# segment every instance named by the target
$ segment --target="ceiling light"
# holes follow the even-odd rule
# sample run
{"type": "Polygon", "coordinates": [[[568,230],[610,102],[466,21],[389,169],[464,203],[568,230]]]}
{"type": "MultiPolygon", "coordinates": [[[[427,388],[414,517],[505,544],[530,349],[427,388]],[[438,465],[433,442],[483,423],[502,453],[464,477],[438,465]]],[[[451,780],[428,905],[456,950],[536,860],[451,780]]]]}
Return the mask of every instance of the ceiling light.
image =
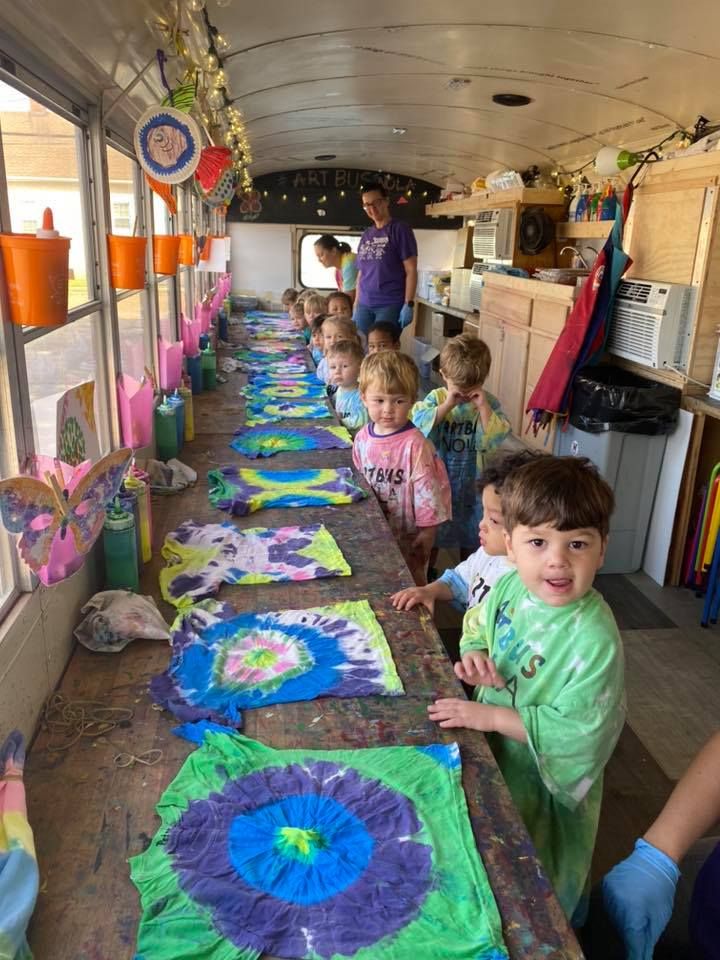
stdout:
{"type": "Polygon", "coordinates": [[[467,78],[453,77],[446,83],[446,87],[451,90],[454,91],[461,89],[465,87],[471,83],[471,80],[467,78]]]}
{"type": "Polygon", "coordinates": [[[315,156],[314,159],[317,161],[323,162],[332,160],[336,159],[336,154],[327,153],[329,154],[320,154],[315,156]]]}
{"type": "Polygon", "coordinates": [[[605,176],[612,176],[631,167],[640,163],[644,155],[635,153],[616,147],[607,146],[600,149],[597,154],[594,163],[595,171],[599,174],[605,176]]]}
{"type": "Polygon", "coordinates": [[[500,93],[492,96],[492,101],[500,106],[513,107],[525,106],[532,102],[532,98],[525,95],[510,93],[500,93]]]}
{"type": "Polygon", "coordinates": [[[404,135],[407,133],[407,129],[403,127],[393,127],[391,132],[395,135],[404,135]]]}

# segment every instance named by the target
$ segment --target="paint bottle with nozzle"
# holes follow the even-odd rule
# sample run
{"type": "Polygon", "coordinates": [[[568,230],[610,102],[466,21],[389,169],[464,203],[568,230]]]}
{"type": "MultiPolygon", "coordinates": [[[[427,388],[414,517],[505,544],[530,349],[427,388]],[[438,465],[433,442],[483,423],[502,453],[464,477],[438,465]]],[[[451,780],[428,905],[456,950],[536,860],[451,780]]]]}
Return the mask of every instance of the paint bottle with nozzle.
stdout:
{"type": "Polygon", "coordinates": [[[37,229],[35,234],[36,238],[45,239],[55,239],[60,236],[58,231],[54,227],[54,222],[52,208],[46,207],[43,213],[42,227],[37,229]]]}

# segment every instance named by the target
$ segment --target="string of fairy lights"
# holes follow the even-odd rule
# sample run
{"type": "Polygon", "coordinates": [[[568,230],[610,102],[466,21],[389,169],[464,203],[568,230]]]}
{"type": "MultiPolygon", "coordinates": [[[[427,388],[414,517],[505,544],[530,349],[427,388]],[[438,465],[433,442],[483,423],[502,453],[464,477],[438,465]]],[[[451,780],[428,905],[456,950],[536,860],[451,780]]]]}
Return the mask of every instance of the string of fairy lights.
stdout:
{"type": "MultiPolygon", "coordinates": [[[[164,42],[167,56],[174,59],[179,69],[179,86],[195,86],[195,95],[192,110],[203,126],[211,143],[222,144],[231,149],[233,170],[237,176],[237,194],[248,193],[252,188],[252,178],[249,172],[252,154],[241,110],[235,106],[224,61],[231,48],[231,40],[213,24],[207,0],[172,0],[165,16],[156,20],[155,25],[164,42]]],[[[233,0],[212,0],[217,7],[228,7],[233,0]]]]}

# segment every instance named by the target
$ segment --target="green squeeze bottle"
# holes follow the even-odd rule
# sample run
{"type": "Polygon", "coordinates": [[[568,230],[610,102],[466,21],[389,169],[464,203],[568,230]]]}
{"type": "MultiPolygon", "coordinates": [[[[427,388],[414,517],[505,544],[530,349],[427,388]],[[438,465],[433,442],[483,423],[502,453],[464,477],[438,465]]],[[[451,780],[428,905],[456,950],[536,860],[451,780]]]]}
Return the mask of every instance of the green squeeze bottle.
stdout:
{"type": "Polygon", "coordinates": [[[165,461],[177,457],[178,453],[178,446],[176,410],[173,406],[167,403],[167,398],[163,396],[163,402],[156,407],[154,415],[156,448],[158,459],[165,461]]]}
{"type": "Polygon", "coordinates": [[[106,509],[106,517],[103,529],[103,543],[105,562],[105,589],[124,589],[138,592],[139,588],[138,562],[135,524],[133,516],[121,507],[119,498],[116,498],[112,507],[106,509]]]}
{"type": "Polygon", "coordinates": [[[217,388],[217,378],[216,355],[210,346],[201,351],[201,364],[203,383],[203,389],[208,390],[213,390],[217,388]]]}

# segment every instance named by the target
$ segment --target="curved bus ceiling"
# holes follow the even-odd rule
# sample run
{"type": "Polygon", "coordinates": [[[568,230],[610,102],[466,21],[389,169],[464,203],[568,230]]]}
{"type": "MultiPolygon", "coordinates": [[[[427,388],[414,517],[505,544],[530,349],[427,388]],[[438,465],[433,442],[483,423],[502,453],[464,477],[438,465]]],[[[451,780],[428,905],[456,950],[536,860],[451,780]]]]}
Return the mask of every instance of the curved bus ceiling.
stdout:
{"type": "MultiPolygon", "coordinates": [[[[602,3],[461,0],[400,0],[354,4],[318,0],[309,5],[292,0],[231,0],[228,6],[207,0],[209,20],[232,42],[224,63],[236,105],[243,110],[254,159],[252,174],[316,165],[317,154],[335,154],[332,165],[396,170],[440,184],[450,175],[465,182],[499,167],[522,169],[531,165],[568,171],[583,164],[604,144],[638,148],[656,143],[677,127],[691,128],[699,114],[720,122],[720,3],[703,0],[683,4],[673,0],[606,0],[602,3]],[[524,94],[532,99],[528,106],[509,108],[492,103],[495,93],[524,94]],[[454,77],[470,81],[456,90],[447,86],[454,77]]],[[[166,3],[135,0],[39,0],[22,4],[1,0],[2,52],[11,56],[18,46],[42,68],[46,66],[92,100],[102,91],[106,107],[147,67],[160,43],[152,22],[166,12],[166,3]]],[[[159,101],[163,93],[156,66],[152,66],[113,113],[112,124],[127,136],[143,108],[159,101]]]]}

